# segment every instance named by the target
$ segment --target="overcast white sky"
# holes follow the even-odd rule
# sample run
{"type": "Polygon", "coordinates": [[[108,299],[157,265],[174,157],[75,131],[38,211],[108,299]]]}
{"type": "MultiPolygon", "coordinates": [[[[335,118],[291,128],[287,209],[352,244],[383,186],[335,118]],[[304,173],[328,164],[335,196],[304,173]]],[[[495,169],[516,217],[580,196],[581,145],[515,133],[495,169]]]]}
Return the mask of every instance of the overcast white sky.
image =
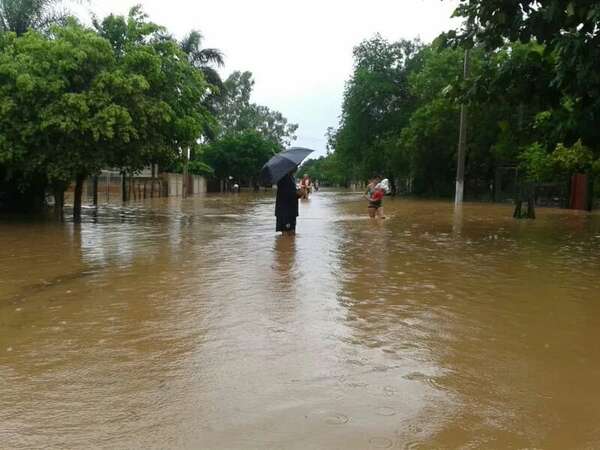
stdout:
{"type": "Polygon", "coordinates": [[[111,13],[126,14],[131,6],[141,4],[151,20],[165,26],[178,38],[193,29],[200,30],[205,38],[204,47],[218,47],[225,53],[226,67],[221,71],[224,77],[235,70],[250,70],[256,80],[253,101],[280,111],[292,122],[299,124],[297,145],[313,148],[321,155],[325,152],[325,130],[338,124],[344,86],[352,71],[352,48],[362,40],[378,32],[390,40],[420,38],[426,43],[454,25],[450,17],[457,0],[296,0],[216,0],[211,1],[191,0],[92,0],[87,9],[102,17],[111,13]]]}

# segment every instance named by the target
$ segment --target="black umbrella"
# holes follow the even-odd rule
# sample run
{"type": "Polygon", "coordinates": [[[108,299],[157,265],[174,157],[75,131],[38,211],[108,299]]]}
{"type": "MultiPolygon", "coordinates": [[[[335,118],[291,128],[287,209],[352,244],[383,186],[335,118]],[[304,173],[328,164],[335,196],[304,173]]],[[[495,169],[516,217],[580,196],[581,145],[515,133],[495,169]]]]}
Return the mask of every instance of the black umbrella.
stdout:
{"type": "Polygon", "coordinates": [[[263,167],[260,174],[260,180],[263,185],[271,185],[275,184],[291,171],[301,164],[301,162],[314,150],[298,147],[294,147],[277,154],[270,159],[263,167]]]}

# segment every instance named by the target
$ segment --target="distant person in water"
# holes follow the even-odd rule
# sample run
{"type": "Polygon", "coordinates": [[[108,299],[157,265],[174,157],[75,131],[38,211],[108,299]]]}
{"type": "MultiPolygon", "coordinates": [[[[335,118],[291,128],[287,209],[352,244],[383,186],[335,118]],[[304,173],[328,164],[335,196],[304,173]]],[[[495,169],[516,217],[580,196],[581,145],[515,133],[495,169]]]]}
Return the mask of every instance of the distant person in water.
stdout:
{"type": "Polygon", "coordinates": [[[378,202],[372,198],[375,192],[377,184],[381,181],[379,176],[374,176],[368,181],[367,189],[365,193],[365,197],[368,202],[368,211],[369,217],[374,218],[376,217],[377,209],[381,206],[381,202],[378,202]]]}
{"type": "Polygon", "coordinates": [[[365,196],[368,201],[368,211],[369,217],[385,219],[383,212],[383,199],[386,193],[387,179],[385,186],[380,176],[374,176],[369,182],[365,196]]]}
{"type": "Polygon", "coordinates": [[[301,197],[304,199],[308,199],[311,192],[312,186],[310,178],[307,173],[305,174],[301,181],[300,185],[301,193],[301,197]]]}
{"type": "Polygon", "coordinates": [[[381,183],[378,183],[375,187],[374,191],[371,197],[371,201],[374,206],[375,210],[375,214],[376,218],[385,219],[383,211],[383,199],[385,195],[385,190],[381,183]]]}
{"type": "Polygon", "coordinates": [[[284,235],[295,235],[296,223],[298,215],[298,205],[299,193],[296,186],[296,182],[293,176],[295,171],[291,171],[280,180],[277,184],[277,190],[275,211],[276,221],[276,231],[280,232],[284,235]]]}

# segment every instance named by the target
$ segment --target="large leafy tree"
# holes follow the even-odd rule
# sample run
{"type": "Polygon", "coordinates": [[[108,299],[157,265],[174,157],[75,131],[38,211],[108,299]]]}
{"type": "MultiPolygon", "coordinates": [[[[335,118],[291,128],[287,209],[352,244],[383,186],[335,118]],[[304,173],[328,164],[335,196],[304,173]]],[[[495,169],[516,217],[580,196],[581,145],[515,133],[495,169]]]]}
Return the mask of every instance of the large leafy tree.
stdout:
{"type": "Polygon", "coordinates": [[[409,89],[408,76],[411,70],[419,66],[419,50],[422,44],[417,41],[390,42],[378,35],[373,38],[362,42],[354,50],[354,71],[345,91],[340,127],[337,132],[335,146],[336,151],[341,159],[346,161],[358,170],[352,176],[364,177],[373,172],[390,174],[394,150],[393,143],[402,129],[407,123],[415,106],[415,99],[409,89]]]}
{"type": "Polygon", "coordinates": [[[512,1],[488,0],[461,0],[455,14],[465,19],[465,27],[449,35],[457,42],[467,46],[480,45],[493,51],[504,47],[507,42],[536,43],[542,46],[545,57],[552,60],[553,64],[550,71],[539,72],[536,81],[538,85],[544,85],[556,91],[555,97],[564,107],[555,107],[543,110],[553,117],[554,126],[560,125],[565,138],[570,146],[580,138],[599,154],[600,129],[597,125],[600,118],[600,33],[600,6],[598,2],[583,0],[520,0],[512,1]],[[548,73],[552,74],[551,78],[546,77],[548,73]]]}
{"type": "Polygon", "coordinates": [[[62,193],[71,181],[100,169],[105,159],[102,149],[102,142],[118,139],[128,139],[130,123],[123,116],[123,110],[111,101],[104,87],[97,81],[113,66],[114,60],[110,44],[93,32],[72,23],[66,27],[54,28],[52,38],[31,31],[18,38],[13,34],[4,34],[0,56],[0,71],[2,75],[0,128],[3,138],[0,143],[0,163],[8,167],[14,181],[20,176],[23,184],[41,175],[54,188],[59,208],[62,204],[62,193]]]}
{"type": "Polygon", "coordinates": [[[187,148],[195,148],[199,138],[206,134],[206,130],[215,128],[216,122],[207,105],[206,100],[210,90],[202,71],[191,62],[188,54],[183,51],[179,43],[169,36],[164,28],[148,21],[140,8],[136,7],[132,9],[128,17],[110,15],[100,23],[96,21],[95,26],[99,33],[111,42],[120,66],[126,72],[134,74],[148,84],[143,96],[137,98],[127,93],[123,93],[122,101],[127,101],[129,109],[132,113],[133,122],[140,125],[136,139],[130,142],[121,151],[116,152],[113,165],[131,173],[150,163],[171,164],[183,155],[187,148]]]}
{"type": "Polygon", "coordinates": [[[30,31],[21,37],[9,33],[0,35],[0,163],[5,169],[5,175],[26,185],[35,179],[42,179],[54,188],[59,205],[65,188],[71,181],[76,180],[75,219],[80,215],[81,187],[84,179],[106,166],[119,167],[126,173],[132,173],[151,163],[175,160],[182,149],[194,145],[211,117],[201,105],[208,86],[201,73],[190,64],[176,41],[166,36],[162,28],[148,22],[139,9],[133,9],[128,18],[110,16],[97,25],[98,33],[72,22],[65,27],[54,27],[49,35],[30,31]]]}
{"type": "Polygon", "coordinates": [[[304,174],[308,174],[313,181],[318,180],[321,185],[332,186],[345,186],[348,180],[346,171],[342,170],[342,166],[338,160],[339,156],[334,153],[314,159],[307,160],[299,169],[299,173],[304,174]]]}
{"type": "Polygon", "coordinates": [[[246,130],[241,132],[227,134],[205,148],[203,158],[209,166],[213,168],[216,176],[221,179],[226,179],[231,176],[238,181],[253,181],[258,174],[261,168],[280,148],[277,144],[256,130],[246,130]]]}
{"type": "Polygon", "coordinates": [[[397,142],[398,148],[396,172],[411,179],[415,193],[433,195],[449,195],[455,170],[456,140],[458,133],[458,106],[447,93],[449,82],[458,79],[461,69],[461,52],[452,50],[442,50],[432,47],[428,47],[420,51],[421,67],[409,75],[409,91],[415,99],[416,108],[411,113],[408,122],[401,131],[397,142]]]}
{"type": "Polygon", "coordinates": [[[218,109],[218,117],[220,121],[223,135],[250,130],[255,130],[281,147],[287,146],[296,139],[295,133],[299,125],[289,123],[287,119],[279,112],[262,105],[251,102],[251,94],[255,83],[250,72],[240,72],[236,71],[230,75],[224,83],[223,94],[218,109]]]}
{"type": "Polygon", "coordinates": [[[254,183],[263,164],[275,153],[290,144],[295,138],[296,124],[292,124],[279,112],[250,101],[254,83],[251,72],[234,72],[225,81],[217,103],[217,113],[220,131],[210,145],[204,146],[203,151],[196,154],[194,160],[202,162],[214,169],[214,176],[220,179],[225,179],[231,176],[240,181],[247,181],[254,183]]]}

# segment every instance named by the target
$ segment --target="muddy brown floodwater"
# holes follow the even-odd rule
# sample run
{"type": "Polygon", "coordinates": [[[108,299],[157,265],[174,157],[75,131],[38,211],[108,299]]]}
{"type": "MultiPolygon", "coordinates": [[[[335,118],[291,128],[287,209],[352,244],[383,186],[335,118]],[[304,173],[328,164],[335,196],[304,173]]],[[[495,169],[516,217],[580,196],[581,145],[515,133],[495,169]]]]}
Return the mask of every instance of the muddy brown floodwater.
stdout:
{"type": "Polygon", "coordinates": [[[495,448],[600,449],[600,215],[561,210],[539,210],[537,221],[513,221],[510,206],[466,204],[461,214],[455,214],[450,203],[386,199],[387,221],[377,223],[366,219],[365,205],[358,194],[321,192],[301,204],[298,237],[286,240],[275,236],[272,195],[162,199],[122,207],[110,206],[84,211],[84,224],[2,219],[0,229],[0,448],[246,449],[495,448]]]}

